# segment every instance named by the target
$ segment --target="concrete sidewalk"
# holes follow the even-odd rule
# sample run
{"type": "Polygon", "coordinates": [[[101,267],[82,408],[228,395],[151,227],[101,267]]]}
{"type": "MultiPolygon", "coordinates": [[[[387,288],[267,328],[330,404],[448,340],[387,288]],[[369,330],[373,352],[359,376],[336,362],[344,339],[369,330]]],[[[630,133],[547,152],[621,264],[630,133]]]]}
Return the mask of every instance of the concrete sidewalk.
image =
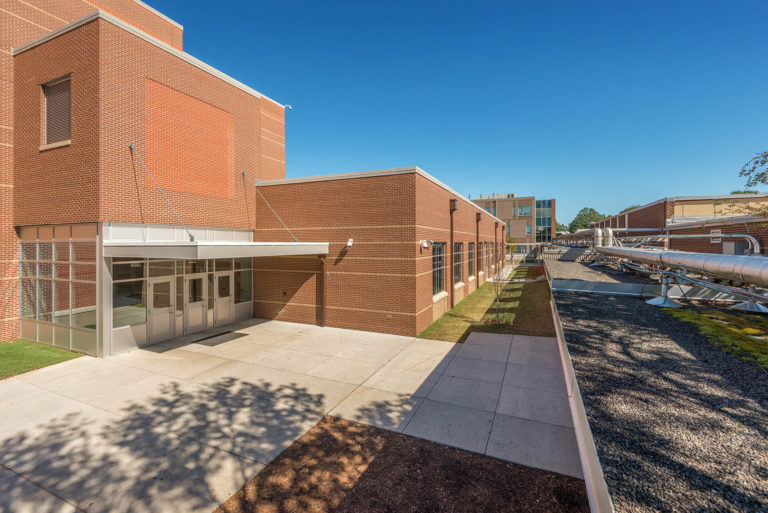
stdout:
{"type": "Polygon", "coordinates": [[[210,511],[244,484],[327,413],[536,467],[580,477],[581,472],[555,339],[504,335],[474,334],[463,344],[278,322],[252,321],[228,327],[230,331],[197,343],[185,340],[138,350],[107,359],[83,357],[0,382],[0,512],[89,511],[210,511]]]}

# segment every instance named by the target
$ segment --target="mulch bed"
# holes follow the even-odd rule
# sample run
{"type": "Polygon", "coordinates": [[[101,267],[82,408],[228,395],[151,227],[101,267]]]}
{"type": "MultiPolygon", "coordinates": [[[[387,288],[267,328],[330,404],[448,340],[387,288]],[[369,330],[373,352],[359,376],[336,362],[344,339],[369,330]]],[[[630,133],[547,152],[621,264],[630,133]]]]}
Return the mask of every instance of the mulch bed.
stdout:
{"type": "Polygon", "coordinates": [[[530,512],[589,512],[585,486],[582,480],[534,469],[412,437],[332,417],[325,417],[274,460],[238,492],[219,507],[214,513],[276,512],[472,512],[476,511],[499,512],[525,511],[530,512]]]}

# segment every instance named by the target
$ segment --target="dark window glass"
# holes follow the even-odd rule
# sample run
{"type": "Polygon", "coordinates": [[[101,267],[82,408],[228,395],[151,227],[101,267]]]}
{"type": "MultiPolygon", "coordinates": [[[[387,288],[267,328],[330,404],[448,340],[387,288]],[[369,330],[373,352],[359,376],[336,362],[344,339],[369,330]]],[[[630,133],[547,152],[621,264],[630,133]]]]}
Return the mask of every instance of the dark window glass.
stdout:
{"type": "Polygon", "coordinates": [[[252,259],[250,258],[238,258],[234,260],[234,268],[237,269],[251,269],[252,267],[252,259]]]}
{"type": "Polygon", "coordinates": [[[435,242],[432,246],[433,253],[432,260],[433,288],[433,295],[437,294],[444,290],[445,286],[444,271],[445,273],[445,243],[439,242],[435,242]]]}
{"type": "Polygon", "coordinates": [[[46,124],[45,128],[46,144],[50,144],[65,141],[70,139],[70,80],[65,80],[55,84],[44,86],[45,106],[45,116],[46,124]]]}
{"type": "Polygon", "coordinates": [[[148,272],[149,277],[169,276],[174,274],[174,261],[158,261],[150,259],[148,262],[148,272]]]}
{"type": "Polygon", "coordinates": [[[113,328],[138,324],[146,322],[146,280],[138,280],[136,281],[122,282],[113,284],[113,328]]]}
{"type": "MultiPolygon", "coordinates": [[[[113,281],[121,280],[142,278],[145,277],[145,264],[142,262],[134,262],[130,263],[125,263],[113,264],[113,281]]],[[[73,273],[75,272],[74,265],[73,267],[73,273]]]]}
{"type": "Polygon", "coordinates": [[[215,262],[215,271],[219,271],[232,270],[232,259],[217,259],[215,262]]]}
{"type": "Polygon", "coordinates": [[[456,284],[462,281],[463,275],[463,243],[454,243],[454,260],[453,265],[454,277],[453,281],[455,285],[456,284]]]}
{"type": "Polygon", "coordinates": [[[252,297],[252,286],[253,282],[252,277],[252,271],[248,270],[248,271],[235,272],[235,303],[241,303],[251,301],[252,297]]]}
{"type": "Polygon", "coordinates": [[[192,274],[206,272],[206,260],[185,260],[185,274],[192,274]]]}
{"type": "Polygon", "coordinates": [[[467,259],[468,265],[468,276],[474,276],[474,242],[469,242],[468,245],[468,255],[467,259]]]}

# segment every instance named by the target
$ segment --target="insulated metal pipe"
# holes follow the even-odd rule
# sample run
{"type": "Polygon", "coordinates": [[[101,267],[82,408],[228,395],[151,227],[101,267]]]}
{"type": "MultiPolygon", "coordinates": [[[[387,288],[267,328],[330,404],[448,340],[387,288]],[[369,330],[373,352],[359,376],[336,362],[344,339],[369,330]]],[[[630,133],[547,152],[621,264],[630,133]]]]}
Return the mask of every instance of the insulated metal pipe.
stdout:
{"type": "Polygon", "coordinates": [[[594,233],[594,247],[597,248],[602,246],[603,244],[602,230],[599,228],[595,228],[593,229],[594,233]]]}
{"type": "Polygon", "coordinates": [[[609,227],[608,227],[604,229],[605,232],[604,245],[609,247],[614,245],[614,240],[613,229],[609,227]]]}
{"type": "Polygon", "coordinates": [[[760,256],[748,256],[715,254],[646,249],[619,247],[596,247],[595,251],[602,255],[611,256],[653,265],[663,268],[675,268],[710,276],[768,287],[768,258],[760,256]]]}
{"type": "Polygon", "coordinates": [[[755,254],[761,254],[761,248],[759,240],[754,236],[747,234],[669,234],[665,235],[651,235],[643,237],[622,237],[621,240],[636,240],[640,239],[647,240],[659,240],[704,238],[740,238],[746,240],[755,254]]]}

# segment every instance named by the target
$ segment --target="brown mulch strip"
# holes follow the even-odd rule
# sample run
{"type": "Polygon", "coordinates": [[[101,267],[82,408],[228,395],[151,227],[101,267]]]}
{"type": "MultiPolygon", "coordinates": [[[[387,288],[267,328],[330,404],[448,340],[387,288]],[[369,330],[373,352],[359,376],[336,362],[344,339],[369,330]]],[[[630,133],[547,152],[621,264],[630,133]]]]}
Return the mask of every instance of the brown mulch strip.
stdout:
{"type": "Polygon", "coordinates": [[[472,512],[476,511],[491,512],[589,512],[589,507],[583,480],[523,466],[416,438],[332,417],[325,417],[274,460],[232,497],[216,509],[214,513],[277,512],[472,512]]]}

